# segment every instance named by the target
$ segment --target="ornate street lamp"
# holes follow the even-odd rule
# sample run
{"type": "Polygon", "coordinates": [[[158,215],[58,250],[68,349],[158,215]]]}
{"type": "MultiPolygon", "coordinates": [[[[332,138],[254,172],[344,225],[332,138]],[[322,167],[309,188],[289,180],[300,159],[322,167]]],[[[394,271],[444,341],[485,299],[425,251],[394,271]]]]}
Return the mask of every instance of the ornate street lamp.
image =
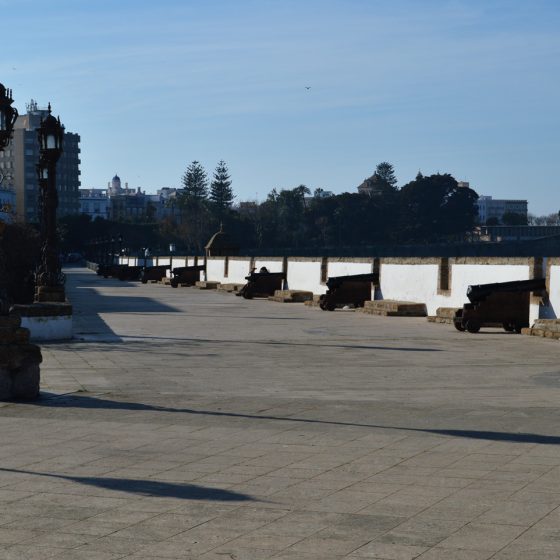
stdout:
{"type": "MultiPolygon", "coordinates": [[[[0,83],[0,151],[3,151],[9,144],[18,114],[17,110],[11,106],[13,102],[12,95],[12,91],[0,83]]],[[[9,312],[7,261],[6,256],[0,244],[0,316],[7,316],[9,312]]],[[[5,228],[5,223],[0,221],[0,239],[5,228]]]]}
{"type": "Polygon", "coordinates": [[[39,162],[36,167],[40,189],[40,199],[42,242],[41,262],[36,273],[36,301],[50,301],[65,302],[64,285],[64,276],[61,271],[58,255],[57,245],[56,212],[58,205],[58,196],[56,186],[56,165],[63,151],[64,128],[59,119],[52,116],[50,102],[48,108],[48,116],[41,120],[40,126],[37,131],[40,151],[39,162]]]}
{"type": "Polygon", "coordinates": [[[115,248],[114,246],[115,242],[115,237],[113,236],[111,236],[110,241],[110,266],[113,267],[114,265],[114,260],[115,254],[114,256],[115,248]]]}
{"type": "MultiPolygon", "coordinates": [[[[5,222],[0,222],[0,344],[4,346],[0,358],[1,385],[0,398],[5,399],[23,398],[27,400],[37,398],[39,394],[41,353],[39,347],[29,343],[30,331],[21,327],[21,317],[17,315],[9,316],[8,276],[6,255],[2,247],[2,236],[5,226],[5,222]]],[[[8,146],[18,114],[16,109],[11,106],[13,102],[12,92],[0,84],[0,152],[8,146]]]]}
{"type": "Polygon", "coordinates": [[[173,252],[174,254],[176,248],[175,243],[171,243],[169,244],[170,260],[170,278],[173,278],[173,264],[172,266],[173,258],[173,252]]]}
{"type": "Polygon", "coordinates": [[[6,89],[3,84],[0,83],[0,151],[6,148],[10,141],[12,133],[18,114],[17,110],[11,106],[13,102],[11,89],[6,89]]]}

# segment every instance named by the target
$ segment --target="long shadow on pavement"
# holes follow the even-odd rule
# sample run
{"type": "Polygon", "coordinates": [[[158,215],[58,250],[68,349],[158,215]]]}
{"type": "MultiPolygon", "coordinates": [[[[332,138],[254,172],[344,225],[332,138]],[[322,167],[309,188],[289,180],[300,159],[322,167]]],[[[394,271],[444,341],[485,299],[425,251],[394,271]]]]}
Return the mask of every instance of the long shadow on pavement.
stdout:
{"type": "Polygon", "coordinates": [[[482,440],[522,443],[551,444],[555,445],[560,444],[560,437],[530,433],[517,433],[474,430],[417,428],[324,420],[304,418],[249,414],[230,412],[167,407],[139,403],[116,401],[96,397],[69,395],[54,396],[43,394],[39,400],[20,404],[57,408],[109,409],[113,410],[148,411],[189,414],[194,415],[261,420],[270,420],[300,423],[358,427],[398,430],[412,432],[418,432],[482,440]]]}
{"type": "MultiPolygon", "coordinates": [[[[404,347],[378,346],[374,345],[344,344],[339,344],[300,342],[293,342],[268,340],[230,339],[212,339],[196,338],[174,337],[165,337],[138,335],[120,335],[118,342],[127,343],[117,349],[122,350],[136,351],[131,345],[131,343],[138,342],[142,340],[154,340],[174,342],[181,342],[187,344],[202,344],[206,343],[221,344],[243,344],[273,346],[296,346],[326,348],[355,349],[372,350],[382,350],[400,352],[441,352],[445,350],[434,348],[404,347]]],[[[91,342],[103,342],[105,341],[94,340],[91,342]]],[[[112,348],[106,347],[102,348],[108,350],[112,348]]]]}
{"type": "Polygon", "coordinates": [[[78,483],[110,490],[121,491],[152,497],[171,497],[180,499],[222,501],[254,501],[255,499],[248,495],[223,489],[207,487],[184,483],[176,483],[148,480],[123,478],[87,477],[46,473],[0,467],[0,472],[18,473],[65,480],[78,483]]]}
{"type": "Polygon", "coordinates": [[[101,294],[91,287],[78,287],[81,298],[86,298],[86,302],[80,301],[78,307],[81,312],[86,314],[89,309],[96,313],[177,313],[182,311],[180,309],[164,304],[157,300],[149,297],[126,295],[122,296],[116,295],[107,295],[101,294]]]}

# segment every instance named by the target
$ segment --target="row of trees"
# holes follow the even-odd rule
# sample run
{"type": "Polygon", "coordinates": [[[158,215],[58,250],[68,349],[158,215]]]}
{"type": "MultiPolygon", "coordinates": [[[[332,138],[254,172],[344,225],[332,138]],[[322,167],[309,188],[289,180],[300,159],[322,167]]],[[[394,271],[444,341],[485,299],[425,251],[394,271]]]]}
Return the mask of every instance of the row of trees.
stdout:
{"type": "Polygon", "coordinates": [[[118,224],[97,220],[91,223],[86,216],[68,218],[61,223],[63,238],[72,244],[81,238],[104,236],[101,231],[125,233],[125,246],[135,250],[142,246],[164,249],[172,241],[179,250],[200,253],[211,236],[222,224],[244,249],[288,250],[292,249],[313,251],[389,243],[417,243],[444,242],[461,238],[475,226],[477,213],[476,202],[478,195],[470,188],[460,187],[450,174],[419,175],[413,180],[398,189],[393,166],[386,162],[380,163],[371,177],[364,182],[367,188],[362,192],[344,193],[337,195],[317,189],[312,193],[304,184],[291,189],[273,189],[262,203],[247,202],[234,206],[235,197],[228,168],[224,160],[218,163],[211,180],[201,164],[193,160],[182,177],[183,187],[171,203],[176,207],[173,216],[158,224],[118,224]]]}
{"type": "Polygon", "coordinates": [[[377,185],[382,184],[384,188],[378,189],[374,195],[351,193],[325,196],[324,192],[317,190],[312,197],[308,188],[302,185],[290,190],[272,191],[264,202],[254,208],[254,213],[248,216],[253,232],[253,245],[257,247],[272,248],[336,247],[370,245],[385,243],[422,243],[455,240],[473,228],[477,213],[476,206],[477,194],[469,188],[459,187],[456,180],[449,174],[437,174],[429,176],[418,175],[415,180],[397,189],[392,168],[390,175],[377,177],[377,185]]]}
{"type": "Polygon", "coordinates": [[[176,198],[172,203],[178,210],[178,221],[168,220],[164,227],[168,231],[168,235],[179,240],[186,240],[189,247],[200,253],[209,236],[223,220],[230,216],[233,203],[235,197],[231,187],[232,183],[228,168],[222,159],[216,166],[211,182],[209,182],[207,173],[202,165],[197,161],[193,161],[188,167],[182,178],[183,187],[176,198]]]}

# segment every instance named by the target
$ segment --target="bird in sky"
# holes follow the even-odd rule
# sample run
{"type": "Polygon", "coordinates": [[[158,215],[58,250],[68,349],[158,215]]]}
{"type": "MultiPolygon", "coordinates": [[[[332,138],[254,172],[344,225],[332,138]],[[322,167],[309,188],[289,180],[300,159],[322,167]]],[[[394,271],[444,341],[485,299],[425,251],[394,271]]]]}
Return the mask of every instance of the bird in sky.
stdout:
{"type": "Polygon", "coordinates": [[[311,88],[311,86],[305,86],[306,91],[307,90],[310,90],[311,88]]]}

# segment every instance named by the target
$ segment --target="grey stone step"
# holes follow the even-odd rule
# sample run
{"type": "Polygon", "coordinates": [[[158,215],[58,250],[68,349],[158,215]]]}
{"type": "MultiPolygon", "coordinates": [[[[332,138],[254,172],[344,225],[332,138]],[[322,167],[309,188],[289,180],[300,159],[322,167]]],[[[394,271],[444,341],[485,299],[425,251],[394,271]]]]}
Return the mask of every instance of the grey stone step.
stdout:
{"type": "Polygon", "coordinates": [[[374,300],[372,301],[366,301],[363,308],[361,309],[362,313],[385,316],[406,316],[423,317],[427,316],[426,305],[422,303],[410,302],[395,300],[374,300]]]}

